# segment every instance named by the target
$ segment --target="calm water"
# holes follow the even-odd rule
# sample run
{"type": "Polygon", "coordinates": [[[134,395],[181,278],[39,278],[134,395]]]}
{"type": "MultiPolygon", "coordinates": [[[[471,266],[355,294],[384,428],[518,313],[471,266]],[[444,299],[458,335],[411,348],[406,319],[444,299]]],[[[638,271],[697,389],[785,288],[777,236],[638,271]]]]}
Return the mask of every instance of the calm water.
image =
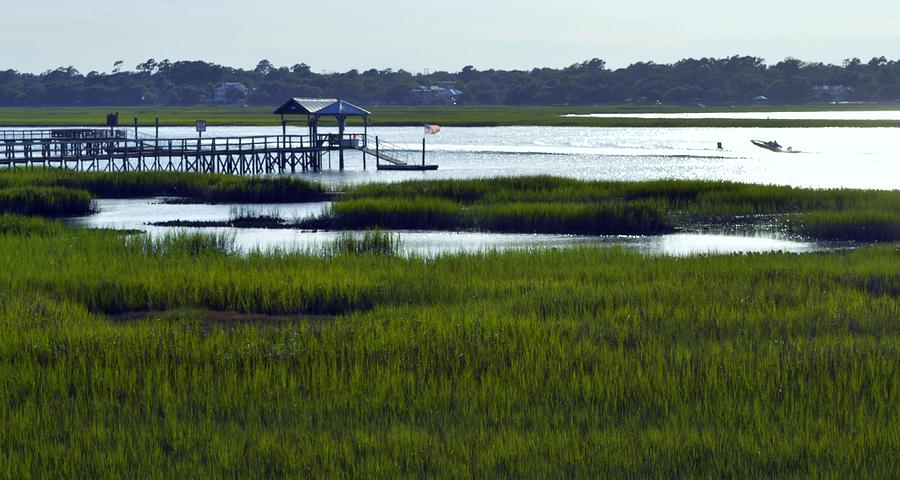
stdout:
{"type": "MultiPolygon", "coordinates": [[[[455,128],[447,127],[440,134],[427,138],[427,162],[439,164],[439,170],[432,172],[379,172],[371,168],[373,159],[369,158],[368,171],[362,171],[362,153],[347,152],[347,171],[305,175],[310,178],[333,184],[369,182],[389,182],[412,179],[466,178],[546,174],[593,180],[703,179],[725,180],[819,188],[849,188],[900,189],[900,128],[799,128],[795,129],[723,128],[601,128],[579,127],[517,127],[455,128]],[[801,153],[775,153],[752,146],[751,139],[774,140],[801,153]],[[724,150],[717,150],[717,142],[722,142],[724,150]]],[[[411,150],[421,149],[421,127],[371,128],[368,133],[411,150]]],[[[281,127],[216,127],[209,130],[205,136],[280,135],[281,127]]],[[[162,128],[160,136],[164,138],[193,137],[192,128],[162,128]]],[[[302,135],[303,128],[292,127],[289,132],[302,135]]],[[[333,154],[332,163],[336,168],[338,158],[333,154]]],[[[152,129],[144,129],[143,134],[152,133],[152,129]]]]}
{"type": "Polygon", "coordinates": [[[661,119],[752,119],[759,120],[763,119],[782,120],[900,120],[900,110],[874,111],[836,111],[814,112],[705,112],[679,113],[617,113],[579,114],[569,114],[563,116],[577,118],[638,118],[661,119]]]}
{"type": "MultiPolygon", "coordinates": [[[[454,252],[556,247],[587,244],[618,245],[654,255],[660,254],[677,256],[778,251],[803,253],[826,250],[838,245],[832,244],[799,241],[782,237],[776,234],[762,234],[751,236],[704,234],[678,234],[658,236],[595,236],[528,234],[506,234],[459,232],[399,231],[401,246],[405,252],[426,255],[454,252]]],[[[277,213],[283,218],[291,220],[318,214],[328,207],[329,203],[301,204],[199,205],[172,205],[163,203],[159,200],[99,200],[100,214],[72,219],[73,223],[94,228],[108,228],[145,231],[154,236],[181,230],[227,233],[234,236],[236,248],[244,252],[256,249],[317,250],[331,243],[340,233],[291,230],[215,228],[189,229],[150,226],[145,223],[173,220],[206,221],[228,221],[237,210],[261,214],[277,213]]]]}
{"type": "MultiPolygon", "coordinates": [[[[707,179],[825,188],[900,189],[900,128],[757,129],[753,128],[632,128],[532,127],[447,128],[435,136],[427,137],[427,162],[439,164],[438,172],[382,172],[372,169],[372,158],[363,172],[361,152],[347,152],[347,170],[302,175],[334,186],[366,182],[392,182],[410,179],[475,178],[546,174],[593,180],[707,179]],[[752,139],[775,140],[802,153],[780,154],[758,148],[749,143],[752,139]]],[[[836,245],[797,241],[770,233],[751,236],[682,234],[653,237],[599,237],[430,232],[399,232],[404,248],[410,252],[429,254],[454,251],[561,246],[587,243],[620,245],[652,254],[682,255],[769,251],[806,252],[832,248],[836,245]]],[[[289,221],[321,212],[328,204],[274,205],[170,205],[134,200],[100,200],[101,213],[74,221],[94,227],[141,229],[156,235],[173,229],[148,226],[144,223],[171,220],[229,220],[236,208],[267,214],[276,212],[289,221]]],[[[305,232],[290,230],[216,229],[234,234],[236,246],[244,250],[258,248],[316,249],[331,242],[338,234],[331,232],[305,232]]],[[[369,133],[414,152],[421,147],[422,129],[418,127],[370,128],[369,133]]],[[[280,135],[281,127],[212,127],[204,136],[280,135]]],[[[161,128],[160,138],[179,138],[196,136],[192,128],[161,128]]],[[[291,127],[288,133],[305,134],[304,128],[291,127]]],[[[141,135],[153,134],[153,129],[142,129],[141,135]]]]}

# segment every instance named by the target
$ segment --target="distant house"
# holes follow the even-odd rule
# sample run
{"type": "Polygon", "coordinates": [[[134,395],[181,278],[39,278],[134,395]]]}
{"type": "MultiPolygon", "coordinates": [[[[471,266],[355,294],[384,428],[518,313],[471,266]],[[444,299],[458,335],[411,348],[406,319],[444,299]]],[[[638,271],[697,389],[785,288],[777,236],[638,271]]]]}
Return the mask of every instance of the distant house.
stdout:
{"type": "Polygon", "coordinates": [[[214,101],[217,103],[229,103],[233,102],[235,98],[241,98],[245,96],[249,93],[249,88],[240,83],[235,83],[227,82],[222,84],[214,90],[214,101]]]}
{"type": "Polygon", "coordinates": [[[449,105],[456,105],[464,92],[452,88],[440,86],[435,86],[427,87],[421,86],[410,91],[407,96],[406,103],[414,105],[436,105],[440,104],[449,105]]]}
{"type": "Polygon", "coordinates": [[[835,101],[839,102],[847,100],[852,92],[852,87],[841,85],[816,85],[812,87],[812,97],[825,101],[835,101]]]}
{"type": "Polygon", "coordinates": [[[463,92],[452,88],[448,88],[443,90],[440,94],[441,101],[446,105],[456,105],[461,97],[463,92]]]}
{"type": "Polygon", "coordinates": [[[759,95],[761,96],[758,96],[754,97],[754,103],[759,104],[763,104],[768,102],[768,98],[765,96],[759,95]]]}

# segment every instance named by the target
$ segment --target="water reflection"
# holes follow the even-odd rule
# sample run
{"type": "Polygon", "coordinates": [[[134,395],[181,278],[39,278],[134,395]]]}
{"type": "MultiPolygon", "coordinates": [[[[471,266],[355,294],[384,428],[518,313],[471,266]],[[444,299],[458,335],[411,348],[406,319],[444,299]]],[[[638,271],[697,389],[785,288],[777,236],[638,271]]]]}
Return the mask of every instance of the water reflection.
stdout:
{"type": "MultiPolygon", "coordinates": [[[[652,255],[688,256],[692,255],[773,252],[806,253],[831,249],[836,245],[790,239],[774,233],[761,233],[743,236],[735,235],[683,233],[659,236],[587,236],[540,234],[509,234],[465,232],[397,231],[403,250],[408,253],[428,256],[445,253],[517,249],[565,247],[577,245],[596,245],[619,246],[652,255]]],[[[142,200],[98,200],[100,212],[94,215],[72,219],[72,223],[93,228],[108,228],[145,231],[152,235],[161,235],[179,230],[178,228],[150,226],[146,223],[176,220],[203,221],[228,221],[237,210],[262,214],[276,214],[288,220],[303,218],[319,213],[328,207],[328,203],[300,204],[208,205],[175,205],[163,203],[158,199],[142,200]]],[[[244,251],[280,249],[294,251],[318,251],[335,240],[340,232],[307,231],[280,229],[201,228],[184,230],[225,233],[233,236],[237,250],[244,251]]]]}

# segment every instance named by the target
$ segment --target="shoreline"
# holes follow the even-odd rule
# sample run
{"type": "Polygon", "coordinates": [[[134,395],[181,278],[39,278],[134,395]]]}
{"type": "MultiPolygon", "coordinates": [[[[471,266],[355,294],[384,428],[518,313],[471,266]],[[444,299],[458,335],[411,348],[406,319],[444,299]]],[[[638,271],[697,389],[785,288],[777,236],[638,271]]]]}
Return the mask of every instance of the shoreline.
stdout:
{"type": "MultiPolygon", "coordinates": [[[[512,126],[629,128],[900,128],[900,120],[879,120],[799,119],[787,120],[769,119],[675,118],[567,117],[563,115],[605,114],[692,113],[757,113],[787,111],[808,112],[900,111],[900,104],[860,105],[805,105],[721,107],[619,106],[540,106],[372,107],[372,127],[418,127],[425,122],[438,124],[447,127],[489,127],[512,126]]],[[[133,118],[138,116],[140,128],[153,128],[157,116],[161,127],[191,127],[199,119],[205,119],[210,127],[281,126],[280,119],[267,107],[88,107],[34,108],[0,107],[0,128],[37,128],[55,126],[89,126],[106,127],[102,124],[108,112],[119,112],[121,121],[119,128],[131,128],[133,118]]],[[[333,126],[333,122],[322,121],[322,126],[333,126]]],[[[349,121],[347,125],[356,126],[360,123],[349,121]]]]}

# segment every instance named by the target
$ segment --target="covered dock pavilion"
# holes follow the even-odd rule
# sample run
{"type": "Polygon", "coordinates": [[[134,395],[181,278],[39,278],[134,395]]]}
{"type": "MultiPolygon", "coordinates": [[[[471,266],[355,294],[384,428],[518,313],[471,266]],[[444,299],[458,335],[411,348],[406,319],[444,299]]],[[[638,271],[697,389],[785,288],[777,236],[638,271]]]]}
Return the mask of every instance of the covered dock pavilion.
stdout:
{"type": "Polygon", "coordinates": [[[338,128],[338,138],[339,166],[340,170],[344,170],[344,149],[349,148],[362,150],[365,157],[367,151],[368,125],[368,118],[372,113],[345,100],[330,98],[313,98],[295,97],[288,100],[274,111],[275,115],[280,115],[284,135],[286,135],[286,128],[288,121],[285,116],[306,116],[305,120],[299,120],[308,126],[310,138],[318,139],[318,128],[319,120],[323,117],[332,117],[336,119],[338,128]],[[351,117],[358,117],[362,119],[364,131],[361,145],[353,146],[350,141],[345,141],[344,135],[347,119],[351,117]]]}

